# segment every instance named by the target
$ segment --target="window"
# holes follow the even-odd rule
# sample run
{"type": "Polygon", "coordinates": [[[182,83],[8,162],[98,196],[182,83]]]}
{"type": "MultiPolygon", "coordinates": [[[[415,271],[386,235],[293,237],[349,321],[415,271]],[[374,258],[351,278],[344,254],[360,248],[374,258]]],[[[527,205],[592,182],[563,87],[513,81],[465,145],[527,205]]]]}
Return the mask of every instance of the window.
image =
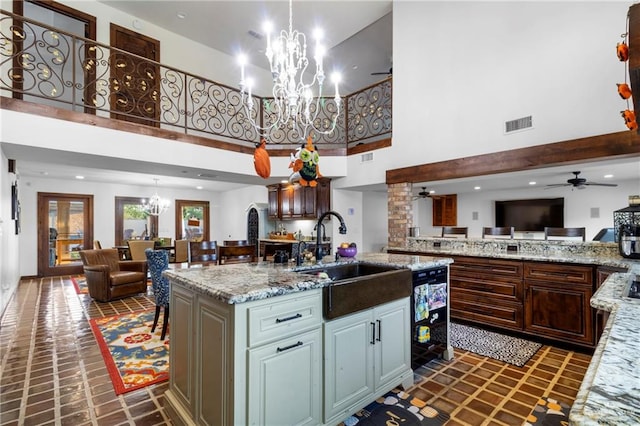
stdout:
{"type": "Polygon", "coordinates": [[[186,239],[192,241],[209,241],[209,201],[176,200],[176,209],[175,214],[176,222],[175,226],[176,232],[176,239],[186,239]]]}
{"type": "Polygon", "coordinates": [[[158,224],[158,217],[150,215],[143,209],[142,198],[132,197],[115,197],[115,236],[114,240],[116,246],[126,245],[126,241],[132,239],[139,239],[154,238],[157,236],[158,224]]]}

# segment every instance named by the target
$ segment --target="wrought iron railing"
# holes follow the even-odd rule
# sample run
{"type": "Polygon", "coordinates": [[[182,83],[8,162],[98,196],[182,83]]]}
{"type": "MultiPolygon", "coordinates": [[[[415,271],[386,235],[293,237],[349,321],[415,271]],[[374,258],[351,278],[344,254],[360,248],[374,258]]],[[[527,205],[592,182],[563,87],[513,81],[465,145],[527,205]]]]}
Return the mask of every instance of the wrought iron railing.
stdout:
{"type": "MultiPolygon", "coordinates": [[[[259,135],[247,120],[238,89],[72,34],[0,9],[0,92],[4,95],[65,109],[119,119],[248,146],[252,146],[259,141],[259,135]]],[[[334,132],[314,139],[317,146],[348,147],[390,137],[392,128],[391,111],[391,78],[345,97],[345,106],[334,132]]],[[[291,134],[291,128],[273,134],[269,142],[282,145],[297,144],[297,135],[291,134]]],[[[335,113],[335,103],[331,97],[320,102],[319,120],[329,121],[335,113]]],[[[261,105],[262,123],[268,123],[269,114],[264,108],[264,99],[254,96],[254,104],[261,105]]]]}

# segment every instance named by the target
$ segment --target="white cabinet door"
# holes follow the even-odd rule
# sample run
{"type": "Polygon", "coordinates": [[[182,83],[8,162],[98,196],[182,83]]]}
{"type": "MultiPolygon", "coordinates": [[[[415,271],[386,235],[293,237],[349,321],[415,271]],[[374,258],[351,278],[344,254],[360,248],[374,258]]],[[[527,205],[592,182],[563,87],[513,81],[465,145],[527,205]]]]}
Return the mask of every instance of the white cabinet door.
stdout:
{"type": "Polygon", "coordinates": [[[322,383],[321,372],[322,341],[320,327],[305,333],[289,337],[273,343],[249,350],[248,381],[248,419],[250,425],[314,425],[321,424],[321,387],[322,383]]]}
{"type": "Polygon", "coordinates": [[[410,306],[406,298],[374,308],[373,316],[376,324],[375,364],[374,386],[376,390],[386,385],[411,368],[411,354],[410,329],[408,325],[410,320],[410,306]]]}
{"type": "Polygon", "coordinates": [[[325,323],[325,338],[324,342],[325,366],[325,405],[324,418],[325,422],[341,413],[347,413],[354,403],[373,394],[374,386],[372,373],[373,369],[373,349],[374,343],[373,328],[375,324],[372,320],[372,310],[367,310],[334,320],[325,323]]]}

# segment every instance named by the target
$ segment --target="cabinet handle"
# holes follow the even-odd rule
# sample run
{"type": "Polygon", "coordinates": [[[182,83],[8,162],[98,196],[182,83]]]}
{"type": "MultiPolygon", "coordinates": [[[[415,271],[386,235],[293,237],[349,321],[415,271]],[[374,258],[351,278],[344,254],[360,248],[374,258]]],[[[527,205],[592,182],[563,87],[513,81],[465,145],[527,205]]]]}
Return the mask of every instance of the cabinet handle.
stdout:
{"type": "Polygon", "coordinates": [[[280,323],[296,319],[302,317],[302,314],[298,313],[297,314],[292,316],[281,319],[279,318],[276,319],[276,323],[280,323]]]}
{"type": "Polygon", "coordinates": [[[303,345],[303,342],[299,341],[296,343],[282,348],[278,347],[277,350],[277,352],[281,352],[303,345]]]}
{"type": "Polygon", "coordinates": [[[375,337],[376,333],[375,328],[375,324],[374,322],[370,322],[371,327],[372,331],[372,338],[370,342],[370,344],[375,345],[375,337]]]}
{"type": "Polygon", "coordinates": [[[381,320],[376,320],[376,321],[378,325],[378,334],[376,339],[377,341],[381,341],[381,320]]]}

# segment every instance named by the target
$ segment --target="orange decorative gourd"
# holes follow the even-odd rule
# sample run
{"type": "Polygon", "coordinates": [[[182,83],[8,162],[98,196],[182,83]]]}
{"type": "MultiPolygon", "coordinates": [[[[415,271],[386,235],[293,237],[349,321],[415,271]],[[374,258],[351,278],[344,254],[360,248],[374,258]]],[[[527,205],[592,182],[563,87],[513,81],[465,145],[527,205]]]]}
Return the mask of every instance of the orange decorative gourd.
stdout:
{"type": "Polygon", "coordinates": [[[632,92],[630,88],[626,83],[621,83],[623,84],[617,84],[618,90],[619,95],[624,99],[628,99],[632,96],[632,92]]]}
{"type": "Polygon", "coordinates": [[[257,175],[265,179],[269,178],[271,169],[270,162],[270,158],[268,153],[266,149],[266,141],[263,139],[260,144],[260,145],[255,148],[254,153],[254,165],[257,175]]]}
{"type": "Polygon", "coordinates": [[[627,127],[629,130],[634,130],[638,128],[637,124],[635,114],[633,111],[626,109],[628,110],[621,111],[621,116],[625,119],[625,123],[627,127]]]}
{"type": "Polygon", "coordinates": [[[629,50],[627,44],[624,42],[620,42],[622,43],[618,43],[616,49],[617,55],[620,61],[625,62],[628,60],[629,54],[629,50]]]}

